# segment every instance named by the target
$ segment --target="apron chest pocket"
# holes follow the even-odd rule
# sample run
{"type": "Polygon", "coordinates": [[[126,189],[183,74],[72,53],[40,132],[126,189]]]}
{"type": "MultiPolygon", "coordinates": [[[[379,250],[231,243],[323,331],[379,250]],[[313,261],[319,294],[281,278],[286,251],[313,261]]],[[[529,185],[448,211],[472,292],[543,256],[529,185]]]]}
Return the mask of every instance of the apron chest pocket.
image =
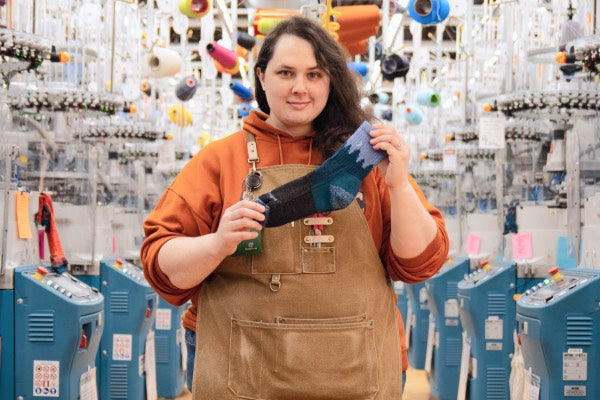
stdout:
{"type": "Polygon", "coordinates": [[[339,399],[354,400],[372,399],[379,390],[373,323],[363,315],[355,317],[323,319],[297,319],[279,318],[276,323],[255,322],[232,319],[229,355],[229,388],[240,398],[273,400],[278,399],[311,400],[339,399]]]}

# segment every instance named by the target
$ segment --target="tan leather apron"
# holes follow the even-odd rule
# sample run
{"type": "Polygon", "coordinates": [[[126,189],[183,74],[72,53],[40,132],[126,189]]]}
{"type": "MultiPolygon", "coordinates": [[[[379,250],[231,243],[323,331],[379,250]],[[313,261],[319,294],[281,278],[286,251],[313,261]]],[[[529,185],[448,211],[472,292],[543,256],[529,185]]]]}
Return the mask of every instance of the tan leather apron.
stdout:
{"type": "MultiPolygon", "coordinates": [[[[334,399],[352,400],[375,399],[388,400],[401,398],[401,350],[396,318],[396,298],[376,249],[364,214],[355,200],[350,206],[331,215],[332,223],[323,227],[324,240],[334,242],[315,244],[310,220],[301,220],[274,228],[264,228],[262,236],[262,255],[226,258],[203,283],[199,293],[196,332],[197,336],[193,388],[194,400],[259,399],[317,400],[334,399]]],[[[263,184],[254,194],[259,195],[310,172],[314,166],[282,165],[259,169],[263,177],[263,184]]]]}

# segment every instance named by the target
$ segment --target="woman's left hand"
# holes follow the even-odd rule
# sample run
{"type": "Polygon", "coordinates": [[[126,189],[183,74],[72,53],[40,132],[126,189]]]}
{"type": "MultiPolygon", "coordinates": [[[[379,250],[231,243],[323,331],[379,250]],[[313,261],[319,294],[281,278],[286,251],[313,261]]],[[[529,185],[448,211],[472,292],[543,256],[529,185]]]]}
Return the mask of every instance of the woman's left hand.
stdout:
{"type": "Polygon", "coordinates": [[[410,148],[397,131],[391,126],[379,124],[375,124],[370,134],[372,138],[370,142],[374,149],[386,151],[389,158],[382,160],[378,166],[384,177],[386,183],[389,189],[401,188],[410,185],[408,178],[408,166],[410,154],[410,148]]]}

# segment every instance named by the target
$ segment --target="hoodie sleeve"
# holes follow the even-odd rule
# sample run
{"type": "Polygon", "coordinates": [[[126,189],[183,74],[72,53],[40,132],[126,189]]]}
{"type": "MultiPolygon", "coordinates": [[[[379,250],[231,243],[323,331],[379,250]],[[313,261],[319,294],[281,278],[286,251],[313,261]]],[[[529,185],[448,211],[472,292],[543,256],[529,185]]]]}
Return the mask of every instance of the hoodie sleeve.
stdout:
{"type": "Polygon", "coordinates": [[[391,223],[391,203],[387,186],[383,181],[383,177],[379,175],[380,182],[378,184],[382,201],[383,238],[380,254],[383,262],[389,274],[393,280],[411,283],[416,283],[427,279],[435,274],[441,267],[444,263],[447,257],[449,249],[449,242],[444,220],[440,211],[429,203],[424,196],[421,190],[413,178],[409,176],[410,182],[417,194],[423,205],[434,219],[437,225],[437,232],[431,243],[425,248],[421,254],[411,258],[403,258],[396,256],[393,252],[390,241],[391,223]]]}
{"type": "Polygon", "coordinates": [[[149,283],[158,294],[171,304],[176,305],[181,305],[197,294],[200,286],[188,289],[181,289],[172,284],[168,277],[161,269],[158,263],[158,254],[162,245],[173,238],[180,237],[194,237],[210,233],[215,229],[221,207],[219,184],[219,167],[218,158],[210,154],[207,147],[189,162],[182,170],[162,196],[154,209],[144,222],[145,239],[141,247],[141,259],[145,276],[149,283]]]}

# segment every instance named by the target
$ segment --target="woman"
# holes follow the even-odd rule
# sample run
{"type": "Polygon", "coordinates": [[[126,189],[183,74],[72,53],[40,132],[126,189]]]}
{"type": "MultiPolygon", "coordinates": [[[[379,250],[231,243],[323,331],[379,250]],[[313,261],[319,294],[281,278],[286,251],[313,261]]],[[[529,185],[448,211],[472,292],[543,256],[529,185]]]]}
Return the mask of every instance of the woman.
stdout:
{"type": "Polygon", "coordinates": [[[410,282],[422,281],[435,273],[445,261],[448,249],[447,235],[440,212],[428,204],[408,171],[409,148],[393,128],[376,124],[370,133],[372,149],[385,151],[388,157],[364,179],[355,201],[348,208],[263,230],[264,207],[252,199],[294,179],[306,175],[334,153],[368,116],[359,108],[359,94],[346,64],[343,51],[322,27],[303,17],[293,17],[279,24],[263,43],[255,68],[257,101],[264,113],[254,112],[244,119],[243,130],[208,145],[189,162],[173,182],[145,223],[146,240],[141,249],[146,278],[163,298],[175,305],[193,299],[184,317],[187,339],[197,336],[190,349],[195,355],[192,390],[196,399],[260,398],[265,399],[399,399],[401,395],[401,375],[407,364],[401,350],[403,337],[401,318],[389,278],[410,282]],[[233,256],[242,241],[252,241],[254,246],[247,255],[233,256]],[[245,178],[260,173],[261,186],[252,188],[245,178]],[[252,254],[256,247],[262,247],[260,254],[252,254]]]}

